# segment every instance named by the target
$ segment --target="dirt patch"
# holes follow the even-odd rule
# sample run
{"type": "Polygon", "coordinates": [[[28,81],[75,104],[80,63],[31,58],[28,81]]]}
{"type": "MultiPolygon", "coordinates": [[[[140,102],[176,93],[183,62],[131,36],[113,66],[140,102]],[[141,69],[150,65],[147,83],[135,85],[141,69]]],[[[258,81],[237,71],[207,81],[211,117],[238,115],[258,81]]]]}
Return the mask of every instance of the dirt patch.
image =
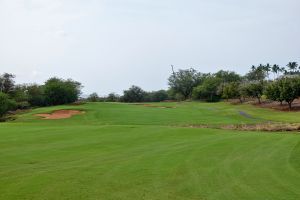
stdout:
{"type": "Polygon", "coordinates": [[[151,104],[133,104],[136,105],[147,107],[160,108],[164,108],[162,109],[169,108],[175,108],[177,107],[169,106],[159,106],[151,104]]]}
{"type": "Polygon", "coordinates": [[[255,106],[263,108],[267,108],[276,110],[281,111],[290,112],[288,111],[299,112],[300,110],[300,98],[295,100],[294,101],[292,104],[292,108],[290,111],[288,104],[285,102],[284,101],[281,105],[279,102],[266,100],[262,101],[260,105],[256,100],[252,99],[249,99],[245,100],[242,104],[239,100],[231,100],[227,101],[234,105],[247,104],[255,105],[255,106]]]}
{"type": "Polygon", "coordinates": [[[265,123],[263,124],[258,124],[232,125],[228,125],[222,126],[219,128],[223,129],[230,130],[251,131],[257,131],[276,132],[285,132],[289,131],[300,132],[300,124],[292,124],[274,123],[265,123]]]}
{"type": "Polygon", "coordinates": [[[75,110],[59,110],[55,111],[49,114],[38,114],[34,115],[37,116],[41,117],[46,120],[61,119],[66,119],[71,117],[75,115],[83,114],[84,113],[83,111],[75,110]]]}
{"type": "Polygon", "coordinates": [[[210,128],[217,129],[230,130],[249,131],[255,131],[274,132],[292,132],[290,131],[296,132],[300,132],[300,124],[279,123],[278,123],[263,123],[259,124],[247,124],[227,125],[190,125],[186,127],[193,128],[210,128]]]}

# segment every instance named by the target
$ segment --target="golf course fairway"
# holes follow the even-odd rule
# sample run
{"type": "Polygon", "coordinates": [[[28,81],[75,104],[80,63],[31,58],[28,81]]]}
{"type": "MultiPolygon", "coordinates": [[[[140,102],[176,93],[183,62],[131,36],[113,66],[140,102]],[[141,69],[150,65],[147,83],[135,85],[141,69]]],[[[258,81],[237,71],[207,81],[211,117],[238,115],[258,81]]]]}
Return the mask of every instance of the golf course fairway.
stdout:
{"type": "Polygon", "coordinates": [[[300,112],[282,112],[260,108],[250,105],[233,105],[226,103],[173,102],[175,103],[129,104],[113,103],[92,103],[41,108],[35,109],[18,115],[15,121],[0,123],[0,200],[75,200],[79,199],[88,200],[230,200],[300,200],[300,134],[296,132],[266,132],[227,130],[215,128],[195,128],[190,125],[213,125],[255,124],[269,122],[300,123],[300,112]],[[78,110],[82,113],[65,119],[46,120],[36,115],[65,109],[63,110],[78,110]]]}

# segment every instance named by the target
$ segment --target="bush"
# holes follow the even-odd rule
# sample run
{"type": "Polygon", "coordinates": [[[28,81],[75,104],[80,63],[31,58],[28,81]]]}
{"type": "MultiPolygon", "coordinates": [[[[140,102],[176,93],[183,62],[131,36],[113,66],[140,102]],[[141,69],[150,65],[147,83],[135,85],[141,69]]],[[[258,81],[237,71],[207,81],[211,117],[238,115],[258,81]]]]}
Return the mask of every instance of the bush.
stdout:
{"type": "Polygon", "coordinates": [[[16,108],[16,102],[13,100],[9,99],[8,95],[5,94],[0,92],[0,117],[3,117],[8,111],[13,110],[16,108]]]}
{"type": "Polygon", "coordinates": [[[259,104],[261,103],[261,99],[264,92],[264,83],[260,81],[256,81],[245,85],[243,88],[243,94],[244,92],[246,96],[250,97],[257,98],[259,104]]]}
{"type": "Polygon", "coordinates": [[[98,102],[99,101],[99,97],[97,93],[92,93],[92,95],[91,93],[87,99],[87,101],[92,102],[98,102]]]}
{"type": "Polygon", "coordinates": [[[120,100],[120,96],[114,93],[111,93],[107,96],[106,101],[109,102],[118,102],[120,100]]]}
{"type": "Polygon", "coordinates": [[[28,98],[28,102],[29,102],[31,106],[44,106],[48,103],[46,103],[46,99],[44,91],[44,88],[45,87],[34,84],[27,87],[28,98]]]}
{"type": "Polygon", "coordinates": [[[25,101],[21,101],[23,102],[16,102],[16,109],[29,109],[30,107],[30,106],[29,102],[25,101]]]}
{"type": "Polygon", "coordinates": [[[288,103],[290,109],[292,108],[292,104],[294,100],[300,96],[300,78],[298,77],[287,77],[283,78],[278,81],[280,94],[280,98],[284,100],[288,103]]]}
{"type": "Polygon", "coordinates": [[[266,87],[265,94],[267,98],[268,99],[274,101],[279,101],[282,105],[282,103],[284,100],[281,95],[280,89],[281,85],[280,87],[280,82],[278,81],[276,81],[271,83],[266,87]]]}
{"type": "Polygon", "coordinates": [[[28,94],[27,87],[24,83],[24,85],[15,85],[13,89],[9,94],[10,98],[15,100],[17,102],[26,102],[24,101],[28,102],[29,97],[28,94]]]}
{"type": "Polygon", "coordinates": [[[133,86],[127,90],[125,90],[123,95],[121,99],[124,102],[143,102],[145,100],[146,92],[141,89],[141,88],[137,86],[133,86]]]}
{"type": "Polygon", "coordinates": [[[218,89],[220,85],[220,79],[215,77],[209,77],[204,80],[203,84],[200,85],[193,89],[193,99],[200,100],[205,100],[209,102],[215,102],[220,100],[220,96],[218,93],[218,89]]]}
{"type": "Polygon", "coordinates": [[[194,69],[193,68],[185,70],[180,70],[177,72],[173,72],[173,74],[169,77],[168,82],[168,83],[170,87],[174,92],[174,94],[178,94],[183,97],[184,100],[190,98],[191,98],[192,94],[193,88],[202,83],[202,82],[207,75],[198,72],[194,69]]]}
{"type": "Polygon", "coordinates": [[[161,102],[167,100],[169,100],[169,96],[167,91],[163,90],[159,90],[159,91],[148,92],[147,91],[146,96],[144,100],[146,102],[161,102]]]}
{"type": "Polygon", "coordinates": [[[44,90],[47,105],[59,105],[71,103],[76,102],[78,99],[81,91],[81,84],[70,79],[66,80],[55,78],[51,78],[45,83],[44,90]]]}
{"type": "Polygon", "coordinates": [[[241,98],[242,96],[240,90],[240,83],[238,82],[230,82],[232,83],[228,83],[224,85],[222,93],[222,98],[229,100],[227,99],[234,99],[236,98],[240,100],[240,102],[242,102],[242,98],[241,98]]]}

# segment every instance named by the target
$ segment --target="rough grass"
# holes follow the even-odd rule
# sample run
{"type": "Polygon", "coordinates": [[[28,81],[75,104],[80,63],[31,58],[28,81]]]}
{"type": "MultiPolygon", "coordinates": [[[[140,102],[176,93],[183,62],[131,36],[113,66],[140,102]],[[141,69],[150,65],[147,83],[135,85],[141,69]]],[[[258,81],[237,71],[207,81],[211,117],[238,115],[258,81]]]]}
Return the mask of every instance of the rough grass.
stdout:
{"type": "Polygon", "coordinates": [[[173,199],[184,200],[197,199],[210,200],[261,199],[280,200],[284,199],[295,200],[300,199],[300,134],[262,134],[262,132],[254,132],[200,128],[195,129],[178,127],[190,124],[226,125],[253,124],[271,121],[289,123],[300,123],[300,113],[283,113],[266,109],[260,109],[249,105],[233,106],[225,103],[209,104],[193,103],[165,103],[147,107],[134,105],[101,103],[95,103],[76,106],[63,106],[37,109],[18,117],[17,121],[0,124],[0,199],[10,200],[21,199],[92,199],[124,200],[139,199],[173,199]],[[86,114],[60,120],[41,120],[34,114],[50,112],[59,109],[76,109],[85,110],[86,114]],[[251,118],[240,115],[240,111],[247,113],[251,118]],[[167,106],[177,107],[173,109],[162,109],[167,106]]]}

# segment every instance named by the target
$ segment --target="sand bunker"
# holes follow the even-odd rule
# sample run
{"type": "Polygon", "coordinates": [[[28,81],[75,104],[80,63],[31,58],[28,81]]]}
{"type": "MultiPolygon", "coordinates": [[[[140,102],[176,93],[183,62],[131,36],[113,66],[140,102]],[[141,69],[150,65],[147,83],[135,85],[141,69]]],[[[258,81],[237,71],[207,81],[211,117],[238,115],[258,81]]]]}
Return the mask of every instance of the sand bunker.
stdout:
{"type": "Polygon", "coordinates": [[[77,115],[85,113],[83,111],[75,110],[58,110],[56,111],[55,111],[49,114],[37,114],[34,116],[38,116],[43,118],[44,119],[50,120],[55,119],[64,119],[72,117],[73,115],[77,115]]]}

